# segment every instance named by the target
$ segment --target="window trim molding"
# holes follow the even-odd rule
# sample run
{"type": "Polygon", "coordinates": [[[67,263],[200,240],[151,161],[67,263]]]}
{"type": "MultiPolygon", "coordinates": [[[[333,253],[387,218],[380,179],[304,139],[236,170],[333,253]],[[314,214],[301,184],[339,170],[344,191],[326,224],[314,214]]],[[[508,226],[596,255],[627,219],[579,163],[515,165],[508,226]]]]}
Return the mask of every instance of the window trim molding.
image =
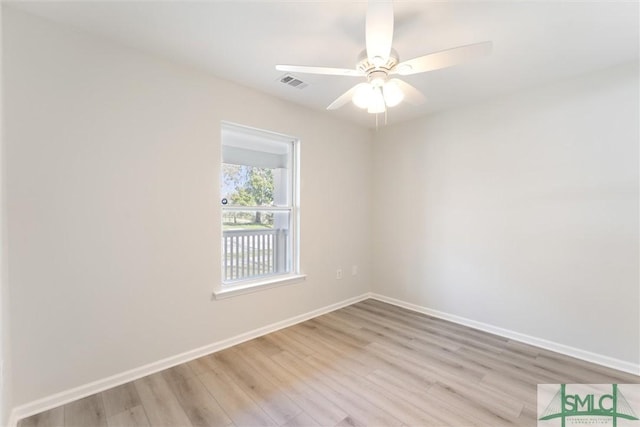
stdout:
{"type": "MultiPolygon", "coordinates": [[[[299,138],[279,133],[225,121],[221,121],[221,150],[224,144],[222,134],[225,130],[237,133],[246,133],[250,135],[268,135],[278,142],[291,144],[291,153],[289,157],[289,182],[291,186],[291,200],[289,206],[269,206],[251,207],[252,210],[269,211],[290,211],[291,237],[291,271],[283,274],[263,276],[225,283],[223,276],[213,291],[213,299],[218,300],[305,281],[306,275],[301,272],[300,208],[300,189],[301,185],[300,166],[301,157],[300,152],[301,143],[299,138]]],[[[220,211],[247,210],[247,206],[222,206],[220,211]]],[[[221,236],[223,231],[221,223],[221,236]]]]}
{"type": "Polygon", "coordinates": [[[234,285],[235,284],[223,284],[213,291],[213,297],[215,300],[219,300],[237,296],[261,291],[287,285],[298,283],[305,281],[307,276],[305,274],[293,273],[289,274],[265,277],[254,280],[246,280],[234,285]]]}

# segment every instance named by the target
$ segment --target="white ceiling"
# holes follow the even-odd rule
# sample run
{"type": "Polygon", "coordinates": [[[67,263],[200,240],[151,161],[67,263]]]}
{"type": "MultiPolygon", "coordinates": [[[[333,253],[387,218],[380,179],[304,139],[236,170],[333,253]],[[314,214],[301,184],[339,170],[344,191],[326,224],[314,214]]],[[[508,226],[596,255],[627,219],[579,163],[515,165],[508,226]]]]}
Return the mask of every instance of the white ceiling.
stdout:
{"type": "MultiPolygon", "coordinates": [[[[207,69],[217,76],[317,110],[323,110],[338,96],[360,80],[353,77],[300,74],[296,76],[310,85],[298,90],[278,82],[283,73],[275,70],[275,64],[315,65],[349,68],[355,66],[357,56],[364,48],[366,1],[248,1],[137,1],[10,2],[12,6],[134,47],[207,69]]],[[[635,1],[544,1],[526,2],[506,1],[395,1],[394,47],[402,60],[461,45],[490,40],[494,43],[493,55],[469,64],[403,78],[426,94],[427,102],[421,107],[404,104],[389,110],[388,122],[393,123],[442,110],[476,102],[525,87],[530,87],[631,61],[639,61],[639,3],[635,1]]],[[[375,126],[374,117],[350,104],[330,113],[369,127],[375,126]]]]}

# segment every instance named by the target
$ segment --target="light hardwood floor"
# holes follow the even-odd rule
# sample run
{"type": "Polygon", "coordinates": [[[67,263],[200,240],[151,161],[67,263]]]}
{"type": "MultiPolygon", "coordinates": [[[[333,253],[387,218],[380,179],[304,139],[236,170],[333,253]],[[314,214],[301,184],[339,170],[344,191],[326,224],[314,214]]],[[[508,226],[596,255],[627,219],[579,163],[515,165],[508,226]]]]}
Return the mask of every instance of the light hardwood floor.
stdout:
{"type": "Polygon", "coordinates": [[[429,426],[536,426],[536,384],[544,383],[639,383],[640,377],[627,374],[413,312],[374,300],[367,300],[356,304],[196,360],[36,415],[21,421],[19,427],[52,426],[172,426],[429,426]]]}

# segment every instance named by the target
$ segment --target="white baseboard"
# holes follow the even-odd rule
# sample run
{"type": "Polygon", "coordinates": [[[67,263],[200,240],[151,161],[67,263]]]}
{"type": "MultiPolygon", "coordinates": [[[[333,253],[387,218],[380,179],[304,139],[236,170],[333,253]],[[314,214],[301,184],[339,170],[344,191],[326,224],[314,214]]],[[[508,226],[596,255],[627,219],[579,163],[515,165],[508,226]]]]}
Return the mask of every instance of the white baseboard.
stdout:
{"type": "Polygon", "coordinates": [[[369,298],[370,294],[366,293],[355,297],[268,325],[230,338],[176,355],[121,373],[48,396],[44,398],[15,407],[10,414],[8,427],[16,427],[18,420],[59,406],[158,372],[241,343],[296,324],[369,298]]]}
{"type": "Polygon", "coordinates": [[[424,307],[371,292],[370,298],[445,320],[497,335],[506,338],[521,342],[555,352],[600,365],[610,368],[640,376],[640,365],[630,362],[595,353],[547,340],[509,330],[444,312],[424,307]]]}

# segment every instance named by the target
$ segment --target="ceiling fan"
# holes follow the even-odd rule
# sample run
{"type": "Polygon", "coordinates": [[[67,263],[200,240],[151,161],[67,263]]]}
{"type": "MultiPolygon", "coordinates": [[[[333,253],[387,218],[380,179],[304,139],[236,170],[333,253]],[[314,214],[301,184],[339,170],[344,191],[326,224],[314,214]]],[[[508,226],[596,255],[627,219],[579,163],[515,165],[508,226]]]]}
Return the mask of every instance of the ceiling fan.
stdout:
{"type": "Polygon", "coordinates": [[[397,53],[392,47],[394,20],[392,0],[369,0],[366,18],[366,48],[360,55],[355,69],[288,65],[276,65],[277,70],[291,72],[343,76],[366,77],[366,82],[359,83],[340,96],[326,108],[330,110],[340,108],[350,100],[357,106],[374,114],[386,112],[387,108],[396,106],[404,99],[415,105],[423,104],[425,97],[421,92],[401,79],[389,77],[396,75],[405,76],[450,67],[489,54],[493,43],[488,41],[453,48],[425,55],[401,62],[397,53]]]}

